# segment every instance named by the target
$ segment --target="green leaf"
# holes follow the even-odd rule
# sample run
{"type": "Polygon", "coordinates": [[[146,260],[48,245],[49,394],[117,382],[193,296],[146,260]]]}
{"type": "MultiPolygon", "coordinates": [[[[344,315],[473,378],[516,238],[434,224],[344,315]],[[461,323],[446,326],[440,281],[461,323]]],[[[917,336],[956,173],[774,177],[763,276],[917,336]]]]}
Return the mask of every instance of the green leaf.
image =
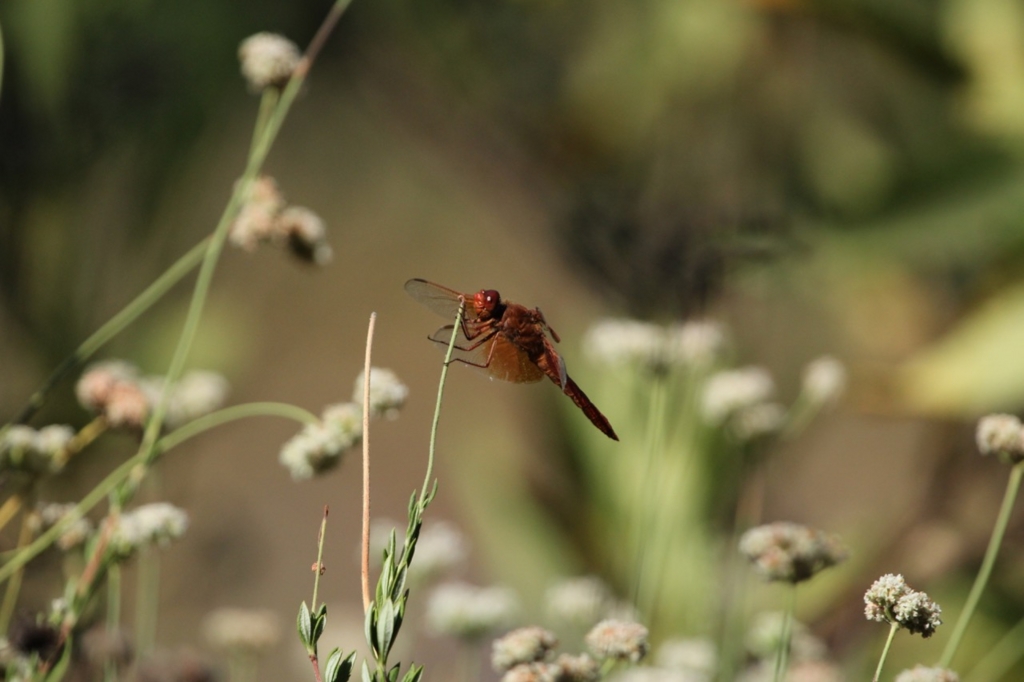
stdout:
{"type": "Polygon", "coordinates": [[[313,642],[311,635],[312,631],[312,620],[309,608],[304,600],[301,605],[297,618],[297,630],[301,641],[306,648],[311,649],[313,642]]]}
{"type": "Polygon", "coordinates": [[[396,664],[389,670],[387,674],[387,678],[388,682],[396,682],[400,673],[400,664],[396,664]]]}
{"type": "Polygon", "coordinates": [[[384,659],[386,659],[393,643],[393,639],[395,628],[395,604],[389,599],[385,599],[380,608],[380,612],[376,626],[376,633],[380,651],[384,659]]]}
{"type": "Polygon", "coordinates": [[[363,660],[362,669],[362,682],[374,682],[372,677],[366,660],[363,660]]]}
{"type": "Polygon", "coordinates": [[[325,669],[324,682],[346,682],[350,679],[356,655],[354,651],[346,657],[343,657],[340,649],[335,648],[331,653],[326,664],[325,669]]]}
{"type": "Polygon", "coordinates": [[[367,642],[375,654],[379,652],[379,649],[376,638],[377,607],[377,603],[371,603],[366,613],[364,620],[364,634],[367,642]]]}
{"type": "Polygon", "coordinates": [[[316,644],[322,635],[326,622],[326,609],[321,609],[314,621],[312,633],[312,643],[316,644]]]}
{"type": "Polygon", "coordinates": [[[420,682],[423,672],[423,667],[421,666],[413,665],[403,678],[401,682],[420,682]]]}

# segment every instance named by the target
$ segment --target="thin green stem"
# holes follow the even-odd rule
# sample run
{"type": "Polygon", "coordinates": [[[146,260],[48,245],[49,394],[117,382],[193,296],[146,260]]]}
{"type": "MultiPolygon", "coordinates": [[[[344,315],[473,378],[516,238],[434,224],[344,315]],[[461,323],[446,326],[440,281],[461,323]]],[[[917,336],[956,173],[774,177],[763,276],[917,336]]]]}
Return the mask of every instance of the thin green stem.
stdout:
{"type": "Polygon", "coordinates": [[[430,437],[428,459],[428,463],[420,495],[421,504],[427,498],[430,487],[435,457],[435,448],[437,431],[447,372],[452,360],[453,351],[458,332],[461,328],[466,302],[461,300],[454,324],[450,341],[444,359],[438,390],[430,437]]]}
{"type": "Polygon", "coordinates": [[[361,577],[361,584],[364,613],[369,611],[371,602],[369,567],[370,523],[370,456],[369,441],[371,370],[372,346],[376,317],[376,313],[371,313],[368,328],[364,362],[363,386],[362,443],[363,465],[362,498],[361,577]]]}
{"type": "Polygon", "coordinates": [[[653,499],[659,472],[660,457],[664,435],[665,420],[664,416],[667,388],[665,375],[659,372],[654,375],[647,424],[647,444],[645,455],[644,468],[635,497],[636,511],[636,521],[634,529],[637,543],[634,594],[634,603],[649,619],[653,619],[653,606],[657,585],[649,585],[650,595],[644,594],[645,576],[650,546],[654,539],[650,537],[657,518],[656,506],[660,500],[653,499]]]}
{"type": "Polygon", "coordinates": [[[949,667],[991,575],[1012,511],[1024,473],[1024,463],[1018,463],[1012,469],[999,513],[980,569],[952,634],[943,651],[939,666],[945,668],[949,667]]]}
{"type": "Polygon", "coordinates": [[[144,461],[144,453],[137,453],[114,470],[79,502],[76,506],[57,523],[16,554],[0,568],[0,582],[7,580],[21,568],[51,545],[72,524],[93,508],[130,475],[133,469],[144,461]]]}
{"type": "Polygon", "coordinates": [[[43,405],[49,392],[69,373],[86,362],[96,351],[124,329],[159,300],[176,284],[195,268],[202,258],[209,244],[210,239],[208,236],[184,255],[133,300],[78,346],[74,352],[63,360],[37,390],[33,394],[26,405],[15,419],[14,423],[27,423],[43,405]]]}
{"type": "Polygon", "coordinates": [[[964,678],[965,682],[996,682],[1006,678],[1007,673],[1024,657],[1024,619],[1021,619],[975,666],[964,678]]]}
{"type": "MultiPolygon", "coordinates": [[[[24,570],[18,570],[10,580],[5,591],[2,606],[0,606],[0,632],[7,633],[20,593],[24,570]]],[[[22,515],[22,524],[19,534],[18,547],[23,548],[30,543],[32,534],[30,516],[28,512],[22,515]]]]}
{"type": "MultiPolygon", "coordinates": [[[[122,586],[120,565],[116,562],[112,562],[107,570],[107,593],[106,634],[113,642],[119,635],[121,616],[121,592],[122,586]]],[[[104,659],[104,682],[117,682],[117,662],[113,655],[107,655],[104,659]]]]}
{"type": "Polygon", "coordinates": [[[318,591],[320,579],[323,573],[323,567],[322,560],[325,541],[325,535],[329,509],[326,504],[324,507],[322,520],[318,536],[318,547],[312,599],[310,610],[316,614],[317,607],[318,591]]]}
{"type": "Polygon", "coordinates": [[[154,650],[158,621],[160,574],[160,557],[156,547],[145,547],[139,552],[136,586],[135,641],[136,651],[141,659],[154,650]]]}
{"type": "Polygon", "coordinates": [[[791,641],[792,625],[795,615],[797,596],[797,584],[795,583],[790,586],[790,597],[788,606],[784,614],[782,629],[780,634],[773,678],[774,682],[781,682],[785,677],[788,664],[789,653],[791,646],[791,641]]]}
{"type": "Polygon", "coordinates": [[[884,663],[886,659],[895,634],[899,628],[898,623],[893,622],[890,626],[890,630],[884,647],[875,671],[872,682],[879,682],[884,663]]]}
{"type": "Polygon", "coordinates": [[[158,452],[163,453],[179,445],[183,442],[213,428],[232,421],[245,418],[275,416],[294,420],[303,424],[311,424],[319,422],[319,417],[300,407],[280,402],[256,402],[237,405],[222,409],[195,419],[165,436],[158,443],[158,452]]]}

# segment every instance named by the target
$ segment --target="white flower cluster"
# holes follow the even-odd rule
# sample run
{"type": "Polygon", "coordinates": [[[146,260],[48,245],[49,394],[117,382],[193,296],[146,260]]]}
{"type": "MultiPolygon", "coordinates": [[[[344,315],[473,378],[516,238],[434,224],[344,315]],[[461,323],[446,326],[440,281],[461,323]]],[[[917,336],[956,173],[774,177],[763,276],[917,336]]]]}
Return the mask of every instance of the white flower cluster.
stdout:
{"type": "Polygon", "coordinates": [[[585,638],[586,644],[597,658],[602,661],[608,660],[627,661],[635,664],[645,657],[649,647],[647,628],[639,623],[612,619],[606,619],[594,626],[585,638]]]}
{"type": "Polygon", "coordinates": [[[751,366],[720,372],[710,377],[705,386],[702,398],[703,414],[708,421],[714,424],[720,424],[730,417],[743,410],[764,402],[771,397],[775,389],[774,381],[768,371],[762,367],[751,366]]]}
{"type": "Polygon", "coordinates": [[[33,517],[35,524],[34,530],[38,533],[64,522],[69,523],[55,543],[62,551],[67,551],[84,544],[93,531],[93,526],[89,519],[79,516],[74,516],[76,504],[47,503],[49,504],[39,504],[33,517]]]}
{"type": "Polygon", "coordinates": [[[741,536],[738,549],[754,566],[755,570],[766,580],[796,583],[805,581],[820,571],[842,562],[847,556],[846,550],[835,536],[798,524],[787,522],[775,522],[750,529],[741,536]]]}
{"type": "Polygon", "coordinates": [[[301,56],[298,47],[291,41],[277,34],[266,32],[261,32],[247,38],[240,45],[238,53],[242,73],[251,90],[259,92],[268,87],[280,88],[287,83],[299,61],[301,56]]]}
{"type": "MultiPolygon", "coordinates": [[[[785,615],[782,611],[760,612],[753,619],[744,639],[745,646],[752,656],[758,659],[772,661],[776,655],[782,638],[785,615]]],[[[805,624],[794,619],[790,625],[790,657],[795,662],[823,659],[827,653],[826,645],[821,639],[812,634],[805,624]]]]}
{"type": "Polygon", "coordinates": [[[808,399],[817,405],[833,405],[840,397],[845,390],[847,379],[846,369],[842,362],[831,356],[822,356],[809,363],[804,370],[803,379],[803,390],[808,399]]]}
{"type": "MultiPolygon", "coordinates": [[[[393,371],[385,368],[371,367],[370,374],[369,403],[371,416],[386,416],[393,419],[404,405],[409,393],[408,387],[401,382],[393,371]]],[[[364,390],[365,372],[361,372],[354,383],[352,401],[362,405],[364,390]]]]}
{"type": "Polygon", "coordinates": [[[994,454],[1004,461],[1013,464],[1024,460],[1024,428],[1019,418],[1013,415],[1005,414],[991,414],[980,419],[976,431],[976,443],[982,455],[994,454]]]}
{"type": "MultiPolygon", "coordinates": [[[[170,387],[164,420],[168,428],[176,428],[218,409],[224,404],[229,390],[229,384],[223,376],[215,372],[199,370],[190,370],[170,387]]],[[[140,385],[151,404],[156,404],[166,384],[164,377],[156,376],[148,376],[140,381],[140,385]]]]}
{"type": "Polygon", "coordinates": [[[476,640],[490,632],[509,625],[520,611],[519,601],[512,590],[502,587],[479,587],[461,582],[444,583],[433,590],[428,601],[426,618],[429,627],[434,633],[453,636],[466,640],[476,640]]]}
{"type": "Polygon", "coordinates": [[[656,652],[655,661],[658,667],[667,670],[685,673],[692,682],[710,682],[716,675],[718,668],[718,653],[715,643],[707,638],[691,638],[689,639],[670,639],[663,642],[656,652]]]}
{"type": "Polygon", "coordinates": [[[340,462],[344,452],[359,443],[362,437],[362,410],[357,403],[344,403],[329,406],[323,411],[321,421],[306,425],[300,432],[285,443],[279,454],[279,462],[288,469],[294,480],[305,480],[335,468],[340,462]]]}
{"type": "Polygon", "coordinates": [[[865,607],[865,617],[870,620],[898,625],[913,634],[921,634],[924,639],[930,637],[941,623],[941,608],[923,592],[912,590],[906,583],[902,575],[886,574],[874,582],[864,595],[865,607]]]}
{"type": "Polygon", "coordinates": [[[582,576],[560,580],[547,589],[543,601],[546,613],[555,623],[567,625],[581,631],[587,630],[609,615],[616,602],[608,586],[598,576],[582,576]]]}
{"type": "Polygon", "coordinates": [[[902,672],[895,678],[895,682],[961,682],[957,673],[951,670],[938,667],[930,667],[922,665],[918,665],[913,668],[902,672]]]}
{"type": "Polygon", "coordinates": [[[55,473],[63,468],[67,458],[66,449],[76,433],[69,425],[50,425],[37,430],[24,425],[11,425],[0,437],[0,472],[9,471],[18,471],[32,474],[55,473]]]}
{"type": "Polygon", "coordinates": [[[695,321],[667,326],[627,319],[609,319],[598,323],[589,330],[584,340],[584,349],[593,360],[613,364],[639,364],[653,369],[677,366],[689,366],[702,367],[710,365],[716,358],[724,345],[724,334],[720,325],[709,321],[695,321]]]}
{"type": "Polygon", "coordinates": [[[121,514],[110,540],[110,547],[122,557],[126,557],[145,545],[166,545],[172,540],[180,538],[187,530],[189,519],[185,511],[168,503],[150,503],[121,514]]]}
{"type": "Polygon", "coordinates": [[[272,611],[260,609],[221,608],[209,613],[204,619],[202,629],[205,638],[212,648],[227,653],[259,653],[271,648],[280,640],[280,624],[277,615],[272,611]]]}
{"type": "Polygon", "coordinates": [[[252,252],[261,244],[267,243],[286,247],[302,261],[321,266],[327,265],[334,255],[327,239],[327,231],[323,221],[313,210],[300,206],[288,206],[275,180],[269,176],[259,176],[253,183],[249,198],[230,227],[228,238],[233,245],[247,252],[252,252]]]}

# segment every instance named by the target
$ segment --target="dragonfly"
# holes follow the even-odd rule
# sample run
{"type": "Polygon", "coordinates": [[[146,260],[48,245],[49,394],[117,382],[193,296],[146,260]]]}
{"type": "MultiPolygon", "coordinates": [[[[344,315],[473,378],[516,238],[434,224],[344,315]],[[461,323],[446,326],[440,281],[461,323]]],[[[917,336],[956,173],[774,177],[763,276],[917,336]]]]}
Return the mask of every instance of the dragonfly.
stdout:
{"type": "MultiPolygon", "coordinates": [[[[405,282],[405,290],[412,298],[434,312],[453,321],[461,304],[465,302],[465,310],[455,348],[460,352],[453,360],[486,370],[491,377],[515,383],[530,383],[540,381],[546,376],[561,389],[600,431],[617,442],[618,437],[608,420],[567,373],[564,361],[551,342],[561,342],[558,334],[549,326],[539,308],[530,309],[522,305],[503,300],[497,290],[483,289],[474,294],[466,294],[416,277],[405,282]]],[[[448,345],[454,325],[449,323],[427,338],[439,344],[448,345]]]]}

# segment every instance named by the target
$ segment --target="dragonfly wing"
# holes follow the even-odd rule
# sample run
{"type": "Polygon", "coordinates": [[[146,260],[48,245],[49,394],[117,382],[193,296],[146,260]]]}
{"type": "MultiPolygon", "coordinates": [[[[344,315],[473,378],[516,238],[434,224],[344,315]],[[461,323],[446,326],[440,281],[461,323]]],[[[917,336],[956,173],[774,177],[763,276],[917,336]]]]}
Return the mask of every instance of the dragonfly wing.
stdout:
{"type": "Polygon", "coordinates": [[[407,293],[415,300],[434,312],[446,318],[454,320],[460,304],[460,297],[464,297],[467,302],[465,313],[466,319],[473,319],[477,316],[472,305],[472,297],[440,285],[432,283],[422,279],[416,278],[407,281],[404,287],[407,293]]]}
{"type": "Polygon", "coordinates": [[[517,383],[531,383],[539,381],[545,376],[544,372],[533,362],[525,351],[510,341],[507,336],[499,333],[494,336],[489,355],[488,371],[492,377],[506,381],[517,383]]]}

